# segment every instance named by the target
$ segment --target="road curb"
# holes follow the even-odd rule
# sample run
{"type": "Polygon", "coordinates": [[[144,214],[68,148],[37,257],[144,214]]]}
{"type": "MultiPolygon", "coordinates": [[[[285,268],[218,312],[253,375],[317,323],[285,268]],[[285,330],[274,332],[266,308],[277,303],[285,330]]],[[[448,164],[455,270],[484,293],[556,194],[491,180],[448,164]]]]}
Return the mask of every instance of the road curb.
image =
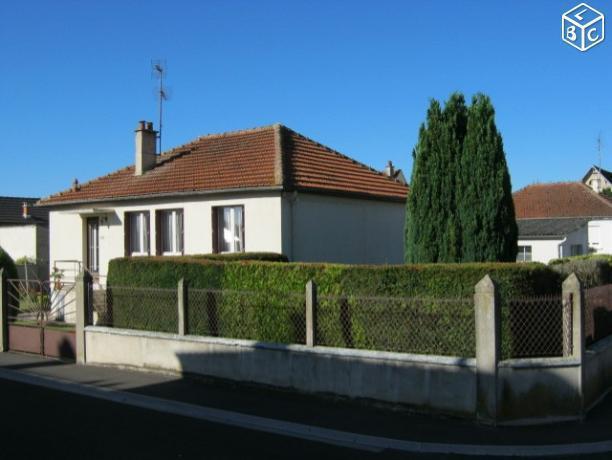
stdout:
{"type": "Polygon", "coordinates": [[[434,454],[451,454],[475,456],[504,457],[553,457],[567,455],[582,455],[612,452],[612,440],[586,443],[539,445],[487,445],[421,442],[367,435],[268,418],[148,396],[54,378],[40,376],[25,372],[6,369],[0,369],[0,378],[25,384],[40,386],[51,389],[175,415],[246,429],[371,452],[381,452],[385,450],[391,450],[409,453],[434,454]]]}

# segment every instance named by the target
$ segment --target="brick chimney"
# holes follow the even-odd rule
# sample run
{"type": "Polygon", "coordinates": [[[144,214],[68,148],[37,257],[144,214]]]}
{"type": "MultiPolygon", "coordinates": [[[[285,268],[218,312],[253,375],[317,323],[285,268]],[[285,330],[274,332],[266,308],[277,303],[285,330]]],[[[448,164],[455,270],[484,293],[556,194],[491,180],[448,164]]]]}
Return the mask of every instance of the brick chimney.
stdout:
{"type": "Polygon", "coordinates": [[[135,175],[139,176],[143,174],[154,167],[156,163],[156,154],[157,132],[153,130],[153,123],[151,122],[139,121],[137,128],[135,131],[135,175]]]}

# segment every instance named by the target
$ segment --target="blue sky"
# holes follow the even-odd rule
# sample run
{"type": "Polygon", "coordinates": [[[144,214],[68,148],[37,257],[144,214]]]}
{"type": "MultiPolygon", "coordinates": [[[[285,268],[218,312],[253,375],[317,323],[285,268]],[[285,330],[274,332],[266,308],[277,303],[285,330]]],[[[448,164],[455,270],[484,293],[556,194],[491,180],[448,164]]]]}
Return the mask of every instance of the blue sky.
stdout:
{"type": "MultiPolygon", "coordinates": [[[[0,154],[2,158],[0,195],[44,196],[66,188],[76,176],[81,182],[133,163],[133,129],[140,118],[158,122],[150,60],[164,57],[168,66],[168,83],[171,93],[164,120],[164,146],[170,147],[204,134],[246,128],[279,122],[380,170],[389,159],[409,173],[412,166],[411,153],[430,98],[446,99],[452,91],[463,91],[468,98],[478,90],[491,96],[497,111],[497,124],[503,135],[514,190],[536,181],[579,180],[590,165],[597,162],[596,139],[600,132],[603,139],[603,166],[612,169],[612,38],[582,54],[560,40],[561,14],[579,2],[559,0],[518,1],[468,0],[442,1],[229,1],[45,1],[25,1],[0,3],[0,154]]],[[[612,4],[599,0],[589,3],[612,18],[612,4]]]]}

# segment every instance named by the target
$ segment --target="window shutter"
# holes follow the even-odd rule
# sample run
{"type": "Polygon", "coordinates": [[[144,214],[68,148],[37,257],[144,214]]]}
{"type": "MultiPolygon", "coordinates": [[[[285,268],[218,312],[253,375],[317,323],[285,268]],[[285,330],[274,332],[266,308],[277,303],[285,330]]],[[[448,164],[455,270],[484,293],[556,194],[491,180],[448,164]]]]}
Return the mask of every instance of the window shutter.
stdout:
{"type": "Polygon", "coordinates": [[[219,209],[216,207],[212,207],[212,241],[213,253],[219,253],[218,220],[218,213],[219,209]]]}
{"type": "Polygon", "coordinates": [[[162,231],[163,233],[162,224],[162,212],[156,209],[155,214],[155,234],[156,238],[155,245],[156,251],[154,252],[158,255],[163,255],[162,242],[162,231]]]}
{"type": "Polygon", "coordinates": [[[124,215],[124,253],[126,257],[131,255],[130,241],[131,231],[131,221],[129,212],[125,212],[124,215]]]}
{"type": "Polygon", "coordinates": [[[185,211],[182,210],[178,211],[179,215],[178,219],[179,221],[180,229],[180,234],[179,232],[180,237],[179,241],[180,249],[179,247],[180,253],[184,255],[184,212],[185,211]]]}
{"type": "Polygon", "coordinates": [[[145,218],[146,234],[147,254],[150,255],[151,253],[151,248],[150,250],[151,245],[150,234],[150,214],[151,213],[147,212],[144,214],[145,218]]]}
{"type": "Polygon", "coordinates": [[[241,231],[242,239],[241,243],[242,247],[242,252],[246,252],[245,241],[246,243],[245,230],[245,217],[244,206],[240,206],[241,212],[241,231]]]}

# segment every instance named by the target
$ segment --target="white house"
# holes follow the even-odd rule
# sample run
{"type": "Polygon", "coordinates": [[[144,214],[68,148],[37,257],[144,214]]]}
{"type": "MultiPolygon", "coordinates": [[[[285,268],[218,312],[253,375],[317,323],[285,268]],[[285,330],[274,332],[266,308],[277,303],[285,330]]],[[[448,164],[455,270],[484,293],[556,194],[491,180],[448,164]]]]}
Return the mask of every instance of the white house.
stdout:
{"type": "Polygon", "coordinates": [[[204,136],[160,155],[155,153],[156,135],[151,123],[140,122],[136,131],[135,164],[43,199],[37,204],[50,210],[50,265],[71,274],[83,267],[103,278],[106,274],[109,260],[123,256],[197,254],[221,252],[261,251],[283,253],[294,261],[354,263],[400,263],[403,259],[403,233],[407,187],[392,167],[388,169],[392,176],[379,172],[279,124],[255,129],[204,136]]]}
{"type": "MultiPolygon", "coordinates": [[[[46,209],[32,207],[39,200],[35,198],[15,197],[0,197],[0,246],[16,261],[27,261],[28,272],[31,276],[43,279],[48,278],[49,254],[48,223],[48,213],[46,209]]],[[[19,266],[20,277],[23,273],[23,266],[19,266]]]]}
{"type": "MultiPolygon", "coordinates": [[[[546,263],[557,258],[592,253],[612,253],[612,202],[607,198],[597,193],[584,183],[578,182],[566,182],[562,183],[533,184],[518,191],[513,195],[519,233],[517,261],[537,261],[546,263]]],[[[593,180],[588,173],[584,180],[593,180]]]]}
{"type": "Polygon", "coordinates": [[[600,167],[596,166],[592,166],[582,179],[583,183],[591,188],[594,192],[599,193],[608,190],[612,189],[612,172],[606,170],[600,167]]]}

